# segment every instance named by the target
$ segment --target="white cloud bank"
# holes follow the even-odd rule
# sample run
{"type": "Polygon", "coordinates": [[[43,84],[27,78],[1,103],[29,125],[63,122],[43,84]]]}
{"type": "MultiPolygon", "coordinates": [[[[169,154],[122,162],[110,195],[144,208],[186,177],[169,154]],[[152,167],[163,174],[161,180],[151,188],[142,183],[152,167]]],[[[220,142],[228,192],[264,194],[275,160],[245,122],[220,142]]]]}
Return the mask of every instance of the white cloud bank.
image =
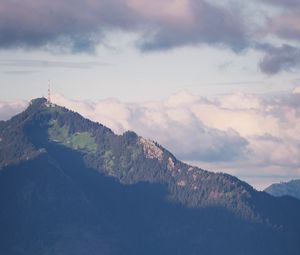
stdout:
{"type": "MultiPolygon", "coordinates": [[[[171,151],[180,159],[197,165],[203,168],[231,173],[249,182],[259,189],[275,181],[282,181],[294,178],[300,178],[300,89],[296,87],[293,92],[276,95],[233,94],[217,96],[208,98],[194,95],[187,92],[181,92],[173,95],[163,101],[150,102],[134,104],[122,102],[116,99],[107,99],[96,102],[71,100],[61,95],[53,95],[53,101],[80,113],[86,117],[110,127],[117,133],[121,133],[127,130],[132,130],[143,136],[157,141],[171,151]]],[[[0,102],[0,119],[5,119],[25,107],[25,102],[0,102]]]]}
{"type": "Polygon", "coordinates": [[[25,100],[18,100],[14,101],[0,101],[0,120],[6,120],[18,113],[28,106],[28,102],[25,100]]]}

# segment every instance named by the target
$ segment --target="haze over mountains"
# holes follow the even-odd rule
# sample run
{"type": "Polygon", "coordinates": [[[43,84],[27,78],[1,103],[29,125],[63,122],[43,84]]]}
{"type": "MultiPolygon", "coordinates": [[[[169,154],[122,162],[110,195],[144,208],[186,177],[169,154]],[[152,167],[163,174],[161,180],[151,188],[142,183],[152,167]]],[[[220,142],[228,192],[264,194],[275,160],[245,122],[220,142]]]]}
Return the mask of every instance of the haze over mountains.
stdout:
{"type": "Polygon", "coordinates": [[[44,98],[34,99],[26,110],[7,121],[0,121],[0,254],[96,254],[250,254],[299,254],[300,246],[300,201],[289,197],[275,198],[264,192],[258,192],[245,182],[227,174],[213,173],[186,164],[176,159],[171,153],[155,142],[145,139],[130,131],[120,135],[114,134],[109,128],[84,118],[77,113],[56,105],[49,106],[44,98]]]}

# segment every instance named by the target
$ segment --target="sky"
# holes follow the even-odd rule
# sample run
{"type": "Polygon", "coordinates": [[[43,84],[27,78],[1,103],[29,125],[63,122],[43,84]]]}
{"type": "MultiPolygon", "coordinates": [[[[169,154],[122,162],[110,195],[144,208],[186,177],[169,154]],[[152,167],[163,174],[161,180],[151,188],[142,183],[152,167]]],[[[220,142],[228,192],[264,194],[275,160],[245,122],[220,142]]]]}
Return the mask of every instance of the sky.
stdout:
{"type": "Polygon", "coordinates": [[[174,153],[179,159],[206,169],[234,174],[260,190],[274,182],[286,181],[300,177],[300,2],[296,0],[256,0],[250,1],[230,0],[151,0],[0,0],[0,119],[5,120],[24,109],[30,99],[47,95],[48,80],[50,80],[53,101],[77,111],[87,117],[104,124],[120,134],[129,129],[158,142],[174,153]]]}

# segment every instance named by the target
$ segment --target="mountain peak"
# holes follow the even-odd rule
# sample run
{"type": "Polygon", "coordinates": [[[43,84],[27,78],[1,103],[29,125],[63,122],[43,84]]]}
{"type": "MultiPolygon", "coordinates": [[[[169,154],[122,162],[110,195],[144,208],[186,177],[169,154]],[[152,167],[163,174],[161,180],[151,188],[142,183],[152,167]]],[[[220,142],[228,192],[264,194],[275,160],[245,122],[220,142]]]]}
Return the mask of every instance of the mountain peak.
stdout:
{"type": "MultiPolygon", "coordinates": [[[[241,222],[250,222],[258,230],[254,233],[261,233],[257,225],[266,226],[268,232],[279,231],[282,225],[288,228],[293,228],[295,224],[288,222],[292,215],[296,220],[300,212],[300,204],[287,200],[277,200],[268,194],[255,191],[251,186],[235,177],[222,173],[212,173],[177,160],[175,156],[156,142],[146,139],[131,131],[127,131],[122,135],[116,135],[108,128],[98,123],[93,122],[72,111],[57,105],[48,106],[45,97],[32,100],[26,110],[7,121],[1,123],[0,136],[0,187],[0,202],[5,201],[1,208],[6,208],[14,202],[19,203],[20,209],[15,211],[23,213],[26,207],[31,218],[32,211],[41,217],[42,232],[47,233],[52,231],[44,231],[44,224],[49,219],[60,219],[60,212],[69,219],[73,216],[72,227],[83,219],[86,212],[88,223],[91,217],[96,217],[91,226],[96,222],[108,222],[100,218],[115,215],[108,224],[119,222],[120,217],[127,216],[121,221],[126,230],[131,228],[139,218],[142,225],[150,222],[147,217],[152,210],[151,225],[137,230],[138,236],[141,237],[140,233],[151,233],[148,227],[156,226],[152,222],[157,220],[160,229],[171,216],[170,227],[173,233],[179,233],[179,237],[185,236],[189,237],[208,226],[207,236],[211,235],[219,224],[228,224],[219,234],[227,233],[232,224],[237,228],[241,222]],[[17,199],[6,199],[6,194],[17,194],[17,199]],[[45,221],[44,212],[50,212],[45,221]],[[178,229],[179,224],[184,221],[182,228],[178,229]],[[210,218],[212,212],[216,219],[210,218]],[[187,226],[191,231],[185,233],[187,226]],[[128,224],[127,215],[132,224],[128,224]],[[42,210],[35,210],[36,205],[42,210]],[[206,219],[211,219],[209,226],[206,219]],[[156,210],[163,211],[163,215],[156,210]],[[200,225],[193,225],[198,221],[200,225]],[[107,212],[102,210],[107,207],[107,212]],[[285,219],[280,215],[286,215],[285,219]]],[[[177,239],[169,238],[169,231],[165,231],[166,236],[162,237],[159,229],[160,247],[166,243],[164,238],[168,237],[172,244],[184,243],[181,238],[177,239]]],[[[16,223],[16,219],[28,219],[27,215],[23,218],[13,213],[11,223],[16,223]]],[[[11,215],[9,212],[3,219],[0,209],[0,224],[6,222],[11,215]]],[[[32,216],[33,221],[28,223],[30,230],[39,217],[32,216]]],[[[251,228],[247,226],[242,230],[253,237],[251,228]]],[[[259,254],[288,254],[286,253],[263,252],[259,254]]],[[[146,254],[142,252],[131,253],[126,254],[146,254]]],[[[190,254],[183,251],[177,254],[190,254]]],[[[265,240],[258,235],[259,240],[265,240]]],[[[172,252],[164,254],[176,254],[172,252]]],[[[239,237],[241,232],[237,231],[239,237]]]]}
{"type": "Polygon", "coordinates": [[[25,111],[27,110],[28,111],[46,109],[46,107],[53,108],[51,107],[55,107],[64,108],[62,107],[57,105],[52,103],[53,102],[48,102],[48,100],[44,97],[40,97],[42,98],[35,98],[31,100],[28,107],[25,111]]]}
{"type": "Polygon", "coordinates": [[[42,98],[35,98],[30,101],[30,105],[35,106],[40,106],[46,103],[47,101],[48,100],[44,97],[40,97],[42,98]]]}
{"type": "Polygon", "coordinates": [[[113,176],[122,183],[129,184],[141,182],[160,183],[167,185],[172,199],[192,207],[214,206],[216,205],[226,207],[231,210],[244,214],[252,218],[256,217],[249,206],[247,200],[251,199],[253,188],[249,185],[229,175],[211,173],[197,167],[192,167],[178,160],[167,150],[154,141],[145,139],[130,131],[126,132],[122,135],[116,135],[108,128],[98,123],[93,122],[72,111],[57,105],[48,108],[46,98],[33,99],[28,108],[23,112],[4,123],[4,128],[0,133],[2,146],[0,148],[0,168],[12,164],[19,164],[33,159],[44,153],[49,154],[50,148],[59,146],[79,152],[83,155],[88,166],[109,176],[113,176]]]}

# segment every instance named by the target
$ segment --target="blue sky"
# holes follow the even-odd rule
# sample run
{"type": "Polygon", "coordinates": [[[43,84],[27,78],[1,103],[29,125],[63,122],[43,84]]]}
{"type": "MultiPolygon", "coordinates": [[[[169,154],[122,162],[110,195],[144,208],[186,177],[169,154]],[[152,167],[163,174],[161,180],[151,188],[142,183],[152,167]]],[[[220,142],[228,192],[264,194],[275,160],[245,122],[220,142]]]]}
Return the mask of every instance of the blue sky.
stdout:
{"type": "Polygon", "coordinates": [[[24,108],[29,99],[46,95],[48,82],[50,78],[54,100],[76,110],[93,119],[104,123],[120,133],[132,129],[170,148],[179,158],[209,169],[225,171],[239,176],[260,188],[274,181],[280,181],[300,177],[300,162],[291,158],[300,154],[299,104],[300,62],[300,3],[296,0],[233,1],[181,0],[152,1],[146,0],[66,0],[62,1],[30,0],[1,0],[0,8],[0,118],[5,119],[24,108]],[[173,129],[173,136],[163,134],[173,129]],[[184,145],[180,150],[180,139],[185,140],[184,145]],[[217,119],[212,119],[205,112],[211,113],[217,119]],[[198,133],[195,140],[190,134],[198,133]],[[271,150],[275,145],[281,150],[271,150]]]}

